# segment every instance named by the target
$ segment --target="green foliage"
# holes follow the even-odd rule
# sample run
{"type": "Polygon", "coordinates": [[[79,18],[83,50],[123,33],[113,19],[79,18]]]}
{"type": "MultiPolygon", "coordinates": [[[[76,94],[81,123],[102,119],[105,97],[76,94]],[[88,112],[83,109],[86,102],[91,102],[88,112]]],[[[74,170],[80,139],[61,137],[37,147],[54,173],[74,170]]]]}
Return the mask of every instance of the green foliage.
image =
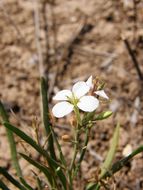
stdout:
{"type": "Polygon", "coordinates": [[[104,178],[110,177],[120,170],[125,166],[126,166],[126,164],[130,161],[131,161],[132,158],[138,154],[142,152],[143,152],[143,145],[139,147],[131,153],[131,154],[124,158],[114,163],[110,169],[105,172],[101,179],[106,179],[104,178]]]}
{"type": "Polygon", "coordinates": [[[42,108],[43,122],[48,138],[49,136],[48,143],[48,148],[50,152],[51,157],[55,160],[56,160],[55,150],[54,149],[53,138],[51,132],[51,127],[49,113],[48,100],[47,93],[47,89],[48,91],[46,81],[44,77],[41,77],[41,88],[42,104],[42,108]]]}
{"type": "Polygon", "coordinates": [[[1,174],[9,181],[15,186],[21,190],[28,190],[22,185],[8,173],[5,168],[1,167],[0,168],[0,174],[1,174]]]}
{"type": "Polygon", "coordinates": [[[101,113],[94,118],[94,120],[98,121],[96,120],[102,120],[106,119],[112,115],[112,111],[105,111],[101,113]]]}
{"type": "Polygon", "coordinates": [[[119,137],[119,132],[120,126],[118,123],[117,126],[116,126],[114,134],[113,135],[113,139],[112,137],[110,148],[106,158],[102,166],[101,167],[101,171],[100,178],[102,178],[102,177],[106,172],[107,171],[109,170],[115,156],[116,151],[118,143],[119,137]]]}
{"type": "Polygon", "coordinates": [[[99,190],[100,189],[100,185],[99,184],[91,183],[93,182],[89,183],[86,187],[86,190],[99,190]]]}
{"type": "Polygon", "coordinates": [[[53,181],[51,173],[50,168],[49,168],[46,166],[45,166],[38,162],[34,160],[28,156],[24,154],[20,153],[21,156],[31,164],[35,166],[37,168],[42,172],[43,172],[48,180],[49,183],[52,188],[53,181]]]}
{"type": "Polygon", "coordinates": [[[62,184],[63,184],[64,188],[66,187],[65,180],[66,182],[66,178],[63,172],[62,171],[62,170],[59,163],[58,163],[49,155],[47,151],[42,148],[30,137],[22,131],[14,126],[8,123],[4,123],[4,126],[16,134],[22,139],[30,145],[37,151],[46,158],[50,168],[50,171],[57,174],[62,184]],[[56,170],[59,166],[61,168],[60,169],[59,168],[58,174],[56,171],[56,170]]]}
{"type": "MultiPolygon", "coordinates": [[[[47,86],[45,78],[41,77],[41,87],[42,109],[42,118],[43,123],[48,139],[48,145],[45,149],[28,135],[20,129],[9,123],[7,114],[1,102],[0,103],[0,114],[2,118],[3,125],[5,126],[7,133],[10,146],[12,159],[18,176],[19,180],[14,178],[7,172],[5,168],[0,167],[0,174],[1,174],[16,187],[21,190],[34,190],[26,181],[22,176],[22,173],[18,161],[17,156],[16,145],[14,139],[14,134],[18,136],[33,148],[42,158],[39,162],[29,155],[21,153],[19,153],[21,157],[25,159],[29,163],[39,170],[44,174],[47,180],[46,183],[51,190],[73,190],[73,185],[76,178],[85,155],[90,137],[91,128],[94,126],[97,121],[106,119],[112,115],[112,111],[106,111],[96,114],[96,110],[92,112],[81,114],[79,109],[75,104],[74,107],[75,118],[74,134],[69,142],[73,145],[73,154],[71,160],[67,161],[62,151],[62,148],[59,142],[58,137],[55,132],[50,119],[51,118],[49,110],[47,92],[47,86]],[[43,158],[45,162],[41,161],[43,158]]],[[[120,126],[121,125],[117,124],[113,136],[111,140],[111,144],[106,158],[104,162],[101,167],[101,173],[99,173],[97,181],[93,181],[87,184],[85,190],[98,190],[104,185],[104,181],[107,177],[111,177],[123,167],[136,155],[143,151],[143,146],[141,146],[130,154],[130,155],[120,160],[113,164],[119,138],[119,132],[120,126]]],[[[43,190],[43,185],[36,173],[37,186],[38,190],[43,190]]],[[[9,190],[5,183],[0,179],[0,188],[5,190],[9,190]]],[[[100,86],[100,90],[103,88],[104,84],[100,86]]]]}
{"type": "MultiPolygon", "coordinates": [[[[7,130],[6,130],[9,143],[11,153],[11,157],[13,162],[13,165],[16,171],[18,176],[21,177],[22,175],[22,173],[18,160],[16,146],[13,134],[8,128],[7,130]]],[[[1,101],[0,102],[0,115],[2,118],[2,122],[8,122],[8,116],[1,101]]]]}
{"type": "Polygon", "coordinates": [[[0,189],[5,190],[10,190],[1,179],[0,181],[0,189]]]}

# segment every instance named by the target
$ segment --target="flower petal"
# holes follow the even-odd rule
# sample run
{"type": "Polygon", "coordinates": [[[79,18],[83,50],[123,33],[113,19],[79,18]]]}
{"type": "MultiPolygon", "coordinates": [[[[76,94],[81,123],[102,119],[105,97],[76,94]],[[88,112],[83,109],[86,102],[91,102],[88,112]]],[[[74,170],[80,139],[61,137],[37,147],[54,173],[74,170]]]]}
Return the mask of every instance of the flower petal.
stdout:
{"type": "Polygon", "coordinates": [[[104,91],[105,90],[98,90],[100,91],[95,91],[94,93],[106,99],[110,99],[109,98],[104,91]]]}
{"type": "Polygon", "coordinates": [[[68,114],[73,110],[73,105],[67,102],[60,102],[58,103],[53,107],[52,112],[55,117],[59,118],[63,117],[68,114]]]}
{"type": "Polygon", "coordinates": [[[91,112],[95,110],[99,105],[99,103],[98,99],[92,96],[83,96],[80,100],[78,104],[77,105],[80,109],[86,112],[91,112]]]}
{"type": "Polygon", "coordinates": [[[53,98],[53,100],[68,100],[67,96],[68,97],[71,97],[72,96],[72,92],[69,90],[62,90],[58,92],[53,98]]]}
{"type": "Polygon", "coordinates": [[[90,88],[91,90],[93,87],[93,79],[92,75],[91,75],[86,82],[86,83],[90,88]]]}
{"type": "Polygon", "coordinates": [[[90,87],[85,83],[87,82],[81,81],[76,83],[75,83],[72,89],[73,92],[77,99],[78,98],[79,98],[86,94],[90,89],[90,87]]]}

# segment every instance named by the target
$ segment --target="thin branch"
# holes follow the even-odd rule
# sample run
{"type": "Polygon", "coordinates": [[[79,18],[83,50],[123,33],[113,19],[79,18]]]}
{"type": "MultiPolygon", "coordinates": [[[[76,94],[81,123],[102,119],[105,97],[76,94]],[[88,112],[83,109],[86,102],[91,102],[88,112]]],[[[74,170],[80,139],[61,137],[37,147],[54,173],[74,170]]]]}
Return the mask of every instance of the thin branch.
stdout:
{"type": "Polygon", "coordinates": [[[53,41],[54,55],[54,64],[57,65],[58,64],[57,53],[57,33],[56,20],[54,10],[55,0],[53,0],[51,4],[50,3],[51,10],[51,14],[52,24],[53,36],[53,40],[55,41],[53,41]]]}
{"type": "Polygon", "coordinates": [[[45,43],[46,53],[45,59],[44,61],[46,65],[47,63],[46,67],[46,70],[49,70],[50,66],[50,56],[49,49],[50,51],[49,36],[49,31],[48,18],[47,14],[48,10],[48,1],[45,0],[42,4],[42,10],[41,10],[43,18],[44,23],[44,27],[43,25],[45,32],[45,43]]]}
{"type": "Polygon", "coordinates": [[[40,23],[39,12],[38,3],[39,5],[39,0],[33,0],[34,10],[34,14],[35,30],[35,37],[38,54],[39,60],[39,70],[41,78],[42,76],[45,77],[44,61],[43,60],[42,50],[40,40],[40,23]]]}
{"type": "Polygon", "coordinates": [[[131,58],[136,70],[139,77],[142,82],[143,80],[143,75],[139,66],[139,63],[130,45],[129,41],[125,38],[123,38],[124,43],[126,47],[131,58]]]}

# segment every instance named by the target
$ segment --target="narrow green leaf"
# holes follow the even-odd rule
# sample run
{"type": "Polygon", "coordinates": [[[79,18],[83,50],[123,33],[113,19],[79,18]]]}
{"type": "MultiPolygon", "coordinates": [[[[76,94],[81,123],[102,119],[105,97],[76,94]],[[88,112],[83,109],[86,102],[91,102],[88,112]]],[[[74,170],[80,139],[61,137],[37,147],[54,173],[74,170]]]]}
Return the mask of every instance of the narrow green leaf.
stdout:
{"type": "Polygon", "coordinates": [[[0,189],[5,190],[10,190],[1,179],[0,180],[0,189]]]}
{"type": "Polygon", "coordinates": [[[102,177],[100,178],[102,179],[106,179],[104,178],[110,177],[123,168],[133,157],[142,152],[143,152],[143,145],[139,147],[135,150],[128,156],[114,163],[110,169],[106,171],[102,177]]]}
{"type": "Polygon", "coordinates": [[[23,185],[28,189],[26,190],[34,190],[25,180],[24,178],[20,177],[20,180],[23,185]]]}
{"type": "MultiPolygon", "coordinates": [[[[61,165],[58,163],[50,157],[47,151],[46,151],[42,148],[30,137],[22,131],[14,126],[10,124],[5,122],[4,125],[4,126],[12,131],[16,134],[26,142],[29,144],[42,155],[47,159],[49,166],[53,173],[57,171],[55,170],[61,165]]],[[[65,180],[66,178],[62,170],[63,169],[60,169],[59,173],[58,171],[58,176],[63,185],[64,187],[65,185],[65,180]]],[[[61,167],[59,168],[63,168],[61,167]]]]}
{"type": "Polygon", "coordinates": [[[109,151],[105,160],[102,166],[101,167],[101,171],[100,178],[102,178],[102,177],[106,172],[107,171],[109,170],[114,158],[116,151],[118,143],[119,137],[119,132],[120,126],[118,123],[117,125],[114,132],[113,137],[111,141],[111,143],[109,151]]]}
{"type": "Polygon", "coordinates": [[[96,116],[94,120],[103,120],[111,116],[112,115],[112,111],[105,111],[101,113],[97,116],[96,116]]]}
{"type": "Polygon", "coordinates": [[[2,167],[0,167],[0,174],[1,174],[5,177],[6,177],[8,181],[9,181],[14,185],[21,190],[28,190],[23,186],[15,179],[6,171],[7,170],[2,167]]]}
{"type": "Polygon", "coordinates": [[[68,182],[66,178],[61,169],[61,167],[58,167],[56,170],[56,174],[57,174],[59,178],[62,183],[64,190],[67,190],[68,182]]]}
{"type": "Polygon", "coordinates": [[[47,87],[46,81],[44,77],[41,77],[41,88],[42,104],[42,108],[43,122],[47,135],[48,137],[49,135],[48,144],[48,149],[50,152],[51,157],[55,160],[56,160],[56,157],[54,147],[53,138],[51,132],[51,124],[50,122],[48,102],[47,91],[48,90],[47,87]]]}
{"type": "MultiPolygon", "coordinates": [[[[13,134],[9,129],[6,129],[6,131],[9,143],[11,155],[12,160],[13,164],[14,167],[19,178],[20,177],[22,176],[22,172],[18,161],[17,154],[16,146],[13,134]]],[[[1,101],[0,102],[0,115],[2,118],[3,122],[8,122],[8,116],[3,105],[1,101]]]]}
{"type": "Polygon", "coordinates": [[[50,185],[51,187],[53,182],[52,175],[53,177],[53,175],[49,168],[45,166],[34,160],[26,155],[22,153],[20,153],[21,156],[31,164],[35,166],[37,168],[42,172],[43,172],[48,180],[48,181],[50,185]]]}
{"type": "Polygon", "coordinates": [[[95,183],[89,183],[86,188],[86,190],[99,190],[100,189],[100,185],[95,183]]]}
{"type": "MultiPolygon", "coordinates": [[[[139,147],[135,150],[128,156],[124,158],[123,158],[120,160],[114,163],[109,170],[106,171],[102,177],[100,177],[100,180],[105,179],[108,177],[108,178],[111,177],[125,166],[126,166],[127,163],[133,159],[133,157],[142,152],[143,152],[143,145],[139,147]]],[[[89,185],[90,188],[90,184],[92,189],[92,184],[94,188],[94,184],[95,185],[97,184],[92,183],[87,185],[89,185]]],[[[91,189],[85,189],[88,190],[93,190],[91,189]]],[[[95,188],[94,190],[96,190],[95,188]]]]}
{"type": "Polygon", "coordinates": [[[35,141],[30,137],[22,131],[9,123],[5,122],[4,121],[4,126],[16,134],[22,139],[30,145],[42,155],[47,158],[48,157],[49,159],[49,157],[48,153],[37,144],[36,141],[35,141]]]}
{"type": "MultiPolygon", "coordinates": [[[[56,176],[53,176],[56,174],[52,173],[52,172],[49,168],[43,165],[36,161],[24,154],[20,153],[21,156],[26,160],[37,168],[44,173],[48,180],[51,186],[52,186],[53,180],[55,181],[56,180],[56,176]]],[[[67,189],[67,184],[66,186],[67,182],[65,176],[62,174],[61,169],[59,166],[56,170],[56,173],[60,179],[62,183],[65,190],[67,189]]]]}
{"type": "Polygon", "coordinates": [[[38,190],[43,190],[43,187],[42,182],[38,176],[36,176],[37,186],[38,186],[38,190]]]}
{"type": "Polygon", "coordinates": [[[45,150],[36,143],[37,142],[32,139],[32,138],[22,131],[9,123],[5,122],[4,121],[4,126],[16,134],[22,139],[30,145],[37,151],[46,158],[47,158],[48,162],[50,162],[54,165],[52,166],[56,165],[54,166],[57,167],[59,166],[58,163],[57,163],[53,160],[52,159],[49,155],[46,150],[45,150]]]}

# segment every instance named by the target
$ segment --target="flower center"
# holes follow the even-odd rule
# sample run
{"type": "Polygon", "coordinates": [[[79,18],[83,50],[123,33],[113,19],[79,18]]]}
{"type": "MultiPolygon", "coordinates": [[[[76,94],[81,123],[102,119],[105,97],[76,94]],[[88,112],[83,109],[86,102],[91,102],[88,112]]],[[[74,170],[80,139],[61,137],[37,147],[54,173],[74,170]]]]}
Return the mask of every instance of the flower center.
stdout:
{"type": "Polygon", "coordinates": [[[70,103],[74,105],[75,106],[77,106],[77,104],[79,101],[79,100],[72,91],[72,96],[71,97],[67,97],[69,102],[70,103]]]}

